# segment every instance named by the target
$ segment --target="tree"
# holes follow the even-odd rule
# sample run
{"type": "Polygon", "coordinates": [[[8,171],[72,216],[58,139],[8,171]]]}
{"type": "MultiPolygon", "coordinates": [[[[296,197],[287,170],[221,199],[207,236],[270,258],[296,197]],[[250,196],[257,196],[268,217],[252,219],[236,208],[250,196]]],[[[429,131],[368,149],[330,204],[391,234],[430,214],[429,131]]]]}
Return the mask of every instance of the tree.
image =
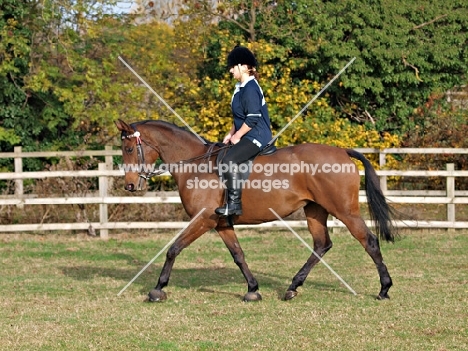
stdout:
{"type": "Polygon", "coordinates": [[[304,3],[298,5],[302,10],[306,7],[309,11],[308,32],[320,44],[319,49],[310,57],[311,76],[318,80],[324,80],[331,68],[337,69],[343,60],[354,56],[358,58],[344,77],[341,92],[334,86],[330,91],[333,96],[333,105],[340,108],[341,112],[353,120],[374,123],[378,131],[410,131],[414,126],[408,118],[416,108],[422,105],[435,92],[443,92],[465,81],[468,68],[467,54],[468,22],[466,1],[414,1],[399,2],[395,1],[375,2],[366,0],[346,1],[320,1],[308,4],[304,3]]]}
{"type": "MultiPolygon", "coordinates": [[[[15,145],[21,145],[24,150],[61,150],[100,147],[109,142],[116,134],[113,122],[118,117],[134,120],[146,118],[156,118],[167,113],[151,94],[117,58],[120,54],[140,72],[156,90],[162,93],[175,90],[180,81],[177,75],[171,80],[172,69],[171,54],[173,48],[172,31],[166,24],[154,23],[137,26],[133,25],[131,16],[106,15],[106,8],[111,2],[102,2],[100,7],[93,1],[26,2],[15,0],[10,0],[1,4],[0,21],[0,103],[0,144],[2,151],[11,151],[15,145]]],[[[41,159],[26,159],[24,167],[29,170],[35,170],[43,167],[41,159]]],[[[3,160],[6,167],[11,167],[9,160],[3,160]]]]}
{"type": "MultiPolygon", "coordinates": [[[[37,110],[42,104],[41,100],[26,90],[24,79],[29,70],[30,54],[30,38],[32,34],[30,25],[34,7],[30,7],[26,2],[17,0],[5,0],[0,7],[0,103],[0,149],[5,151],[10,150],[24,140],[31,144],[40,136],[41,127],[37,125],[37,110]]],[[[5,168],[9,160],[0,160],[0,167],[5,168]]],[[[31,165],[35,161],[27,160],[25,166],[31,165]]]]}
{"type": "Polygon", "coordinates": [[[467,81],[466,73],[468,69],[467,39],[468,19],[466,2],[461,0],[449,1],[389,1],[349,0],[317,1],[299,0],[295,1],[238,0],[220,3],[216,6],[210,6],[210,1],[190,1],[191,6],[189,14],[217,16],[219,28],[228,30],[228,37],[242,36],[245,42],[265,41],[279,46],[288,52],[288,59],[301,63],[294,68],[291,75],[299,80],[307,79],[324,83],[347,62],[353,57],[358,58],[344,75],[341,86],[332,86],[329,91],[331,105],[340,111],[340,115],[356,122],[372,124],[378,131],[390,131],[400,133],[410,130],[414,127],[408,117],[435,92],[444,92],[467,81]]]}
{"type": "Polygon", "coordinates": [[[17,115],[22,119],[27,118],[31,111],[22,108],[27,100],[27,96],[23,89],[23,75],[27,72],[29,49],[28,37],[31,33],[23,23],[28,15],[28,9],[25,5],[21,6],[20,1],[10,0],[5,2],[1,5],[0,12],[0,102],[2,107],[0,111],[0,141],[1,149],[6,149],[8,145],[14,144],[19,142],[20,138],[16,133],[14,127],[14,123],[10,120],[11,116],[17,115]]]}
{"type": "MultiPolygon", "coordinates": [[[[254,43],[243,42],[243,36],[234,36],[226,30],[220,31],[217,27],[213,27],[213,32],[204,46],[196,46],[206,57],[199,69],[199,79],[191,82],[193,87],[187,90],[184,99],[190,103],[192,114],[185,114],[190,124],[196,126],[196,130],[209,139],[215,141],[222,140],[232,123],[230,101],[234,82],[226,67],[225,60],[232,47],[233,41],[249,47],[256,54],[259,65],[260,81],[267,100],[274,133],[276,133],[292,119],[312,98],[322,87],[319,82],[306,79],[297,79],[292,73],[304,63],[301,59],[291,59],[288,51],[282,47],[261,40],[254,43]]],[[[377,131],[358,125],[354,125],[347,120],[339,117],[338,113],[329,104],[328,97],[324,95],[318,99],[278,139],[277,145],[282,146],[307,142],[317,142],[348,147],[389,147],[398,145],[400,139],[396,136],[388,134],[380,135],[377,131]]]]}
{"type": "Polygon", "coordinates": [[[77,137],[76,142],[61,144],[61,148],[78,146],[85,142],[88,148],[96,146],[100,147],[111,140],[115,133],[113,121],[120,118],[135,120],[152,118],[165,113],[160,104],[142,83],[118,60],[119,56],[139,73],[155,89],[163,94],[178,85],[178,76],[170,80],[172,65],[170,54],[173,50],[172,31],[167,25],[155,22],[134,26],[132,22],[134,17],[130,16],[124,17],[106,15],[103,8],[96,9],[91,1],[82,1],[78,3],[48,3],[49,7],[42,9],[49,17],[42,17],[40,27],[47,30],[36,31],[33,36],[34,58],[27,80],[27,88],[35,94],[45,94],[60,103],[50,107],[50,118],[43,110],[42,119],[61,127],[63,132],[70,138],[77,137]]]}

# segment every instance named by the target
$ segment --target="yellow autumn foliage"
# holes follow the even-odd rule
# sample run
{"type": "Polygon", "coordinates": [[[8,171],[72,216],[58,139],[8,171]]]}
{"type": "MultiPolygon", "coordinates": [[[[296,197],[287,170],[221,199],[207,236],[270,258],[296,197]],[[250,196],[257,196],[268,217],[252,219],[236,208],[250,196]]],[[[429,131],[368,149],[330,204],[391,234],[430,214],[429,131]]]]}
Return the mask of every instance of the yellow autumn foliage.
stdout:
{"type": "MultiPolygon", "coordinates": [[[[317,98],[303,113],[298,114],[304,107],[320,90],[323,86],[323,82],[318,82],[305,79],[300,80],[293,78],[294,70],[301,66],[302,62],[288,58],[288,52],[283,48],[268,42],[260,41],[253,43],[242,42],[240,38],[233,38],[227,33],[218,33],[219,52],[223,55],[219,59],[219,67],[226,72],[221,78],[214,78],[206,75],[199,80],[192,80],[184,98],[187,105],[182,109],[189,123],[199,133],[210,141],[221,141],[232,125],[232,118],[230,108],[230,103],[235,82],[225,66],[226,58],[233,46],[232,42],[238,42],[252,50],[256,55],[259,65],[260,84],[263,90],[268,104],[274,136],[289,122],[297,116],[296,120],[281,134],[276,143],[279,147],[307,142],[322,143],[347,148],[374,148],[381,149],[391,147],[397,147],[401,144],[398,136],[387,133],[381,134],[370,127],[350,122],[348,119],[340,117],[335,109],[331,108],[326,94],[317,98]]],[[[374,166],[378,166],[378,157],[371,157],[374,166]]],[[[207,56],[203,59],[209,60],[207,56]]]]}

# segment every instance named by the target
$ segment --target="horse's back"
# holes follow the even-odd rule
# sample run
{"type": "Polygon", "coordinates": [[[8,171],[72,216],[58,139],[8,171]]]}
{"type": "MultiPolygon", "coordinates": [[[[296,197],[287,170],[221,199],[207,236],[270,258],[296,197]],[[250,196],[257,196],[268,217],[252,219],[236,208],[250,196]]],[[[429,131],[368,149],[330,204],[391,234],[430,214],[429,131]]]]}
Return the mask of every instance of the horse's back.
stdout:
{"type": "Polygon", "coordinates": [[[258,158],[262,163],[275,162],[285,162],[287,163],[306,162],[319,165],[328,164],[354,164],[347,153],[346,149],[330,145],[315,143],[304,143],[302,144],[278,148],[275,153],[270,155],[260,156],[258,158]]]}

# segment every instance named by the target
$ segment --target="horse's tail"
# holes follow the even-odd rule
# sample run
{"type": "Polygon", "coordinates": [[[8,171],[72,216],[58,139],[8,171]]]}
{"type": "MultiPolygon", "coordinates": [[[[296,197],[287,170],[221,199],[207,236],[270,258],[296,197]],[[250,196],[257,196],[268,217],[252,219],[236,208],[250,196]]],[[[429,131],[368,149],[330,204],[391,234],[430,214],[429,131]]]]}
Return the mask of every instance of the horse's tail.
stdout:
{"type": "Polygon", "coordinates": [[[365,188],[370,216],[375,225],[376,231],[380,238],[390,242],[394,242],[394,227],[392,223],[393,210],[388,204],[381,189],[379,179],[374,169],[368,159],[362,154],[357,151],[350,149],[346,149],[347,154],[351,157],[361,161],[364,166],[365,172],[365,188]]]}

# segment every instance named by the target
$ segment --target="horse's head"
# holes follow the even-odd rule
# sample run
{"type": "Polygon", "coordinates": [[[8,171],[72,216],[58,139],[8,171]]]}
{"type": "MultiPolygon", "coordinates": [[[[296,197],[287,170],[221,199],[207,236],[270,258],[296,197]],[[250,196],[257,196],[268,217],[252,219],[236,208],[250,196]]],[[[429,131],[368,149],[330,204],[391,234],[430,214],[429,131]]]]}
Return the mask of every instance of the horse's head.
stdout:
{"type": "Polygon", "coordinates": [[[150,144],[149,140],[149,134],[142,125],[137,130],[134,125],[129,125],[120,119],[114,123],[121,132],[122,146],[123,166],[125,173],[125,189],[129,191],[142,190],[144,186],[146,178],[146,175],[153,171],[154,163],[159,157],[159,153],[153,143],[150,144]]]}

